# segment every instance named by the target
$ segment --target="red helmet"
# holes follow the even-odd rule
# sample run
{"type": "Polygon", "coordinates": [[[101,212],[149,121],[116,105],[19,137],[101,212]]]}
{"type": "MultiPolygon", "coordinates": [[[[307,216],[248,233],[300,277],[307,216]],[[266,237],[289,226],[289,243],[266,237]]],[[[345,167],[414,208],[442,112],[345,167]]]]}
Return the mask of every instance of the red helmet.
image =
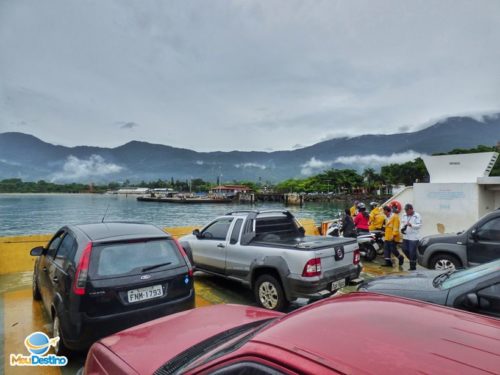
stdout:
{"type": "Polygon", "coordinates": [[[400,202],[396,200],[389,202],[389,206],[393,209],[392,210],[397,212],[401,212],[402,206],[400,202]]]}

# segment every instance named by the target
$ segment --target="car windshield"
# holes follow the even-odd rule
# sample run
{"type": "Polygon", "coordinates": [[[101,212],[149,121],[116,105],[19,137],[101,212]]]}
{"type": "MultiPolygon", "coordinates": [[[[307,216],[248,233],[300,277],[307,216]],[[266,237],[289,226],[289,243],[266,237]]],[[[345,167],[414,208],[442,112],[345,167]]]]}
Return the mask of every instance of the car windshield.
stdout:
{"type": "Polygon", "coordinates": [[[120,275],[135,274],[152,270],[163,270],[167,267],[172,268],[178,267],[181,263],[181,258],[176,246],[172,240],[164,239],[156,240],[114,243],[98,245],[92,250],[91,261],[90,274],[92,278],[108,277],[112,277],[120,275]]]}
{"type": "Polygon", "coordinates": [[[445,279],[442,283],[442,288],[447,289],[457,286],[474,279],[496,272],[500,272],[500,259],[495,261],[487,263],[471,268],[450,273],[448,278],[445,279]]]}

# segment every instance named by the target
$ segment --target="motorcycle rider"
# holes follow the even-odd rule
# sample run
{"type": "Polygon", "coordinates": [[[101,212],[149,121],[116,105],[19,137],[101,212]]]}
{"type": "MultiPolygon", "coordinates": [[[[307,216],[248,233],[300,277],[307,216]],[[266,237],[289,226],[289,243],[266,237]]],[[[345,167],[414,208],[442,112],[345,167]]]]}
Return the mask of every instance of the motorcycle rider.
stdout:
{"type": "Polygon", "coordinates": [[[344,237],[356,237],[357,235],[354,222],[350,212],[350,208],[346,208],[344,217],[342,219],[342,225],[340,229],[340,230],[343,234],[344,237]]]}
{"type": "Polygon", "coordinates": [[[371,210],[369,216],[369,231],[371,232],[377,230],[382,230],[384,226],[386,217],[385,216],[382,209],[378,204],[377,202],[371,202],[370,205],[371,210]]]}
{"type": "Polygon", "coordinates": [[[368,233],[369,229],[369,215],[366,211],[366,207],[364,203],[360,202],[357,207],[358,209],[358,213],[355,217],[354,219],[354,223],[358,231],[358,234],[361,234],[368,233]]]}
{"type": "Polygon", "coordinates": [[[400,242],[400,221],[398,213],[399,213],[397,205],[392,205],[392,209],[390,206],[384,206],[383,209],[387,219],[386,220],[384,241],[384,255],[385,263],[383,266],[389,267],[393,267],[391,255],[395,255],[399,261],[399,265],[401,268],[404,262],[404,258],[397,249],[397,243],[400,242]]]}
{"type": "Polygon", "coordinates": [[[406,256],[409,260],[410,264],[410,271],[416,270],[417,252],[417,246],[420,238],[419,231],[422,225],[421,217],[418,213],[414,211],[412,204],[408,203],[404,206],[405,213],[402,217],[401,224],[401,232],[403,235],[403,251],[406,256]]]}

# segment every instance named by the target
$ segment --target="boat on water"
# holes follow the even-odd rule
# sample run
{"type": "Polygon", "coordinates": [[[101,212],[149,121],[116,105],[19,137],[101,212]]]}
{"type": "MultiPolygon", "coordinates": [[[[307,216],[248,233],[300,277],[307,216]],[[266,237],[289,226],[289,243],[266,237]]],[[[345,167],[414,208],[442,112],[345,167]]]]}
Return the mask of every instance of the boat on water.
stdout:
{"type": "Polygon", "coordinates": [[[207,204],[226,203],[230,203],[234,202],[233,198],[229,197],[215,195],[209,196],[199,196],[178,194],[169,196],[170,195],[160,195],[152,194],[148,196],[143,196],[137,197],[137,201],[150,202],[172,203],[187,204],[207,204]]]}

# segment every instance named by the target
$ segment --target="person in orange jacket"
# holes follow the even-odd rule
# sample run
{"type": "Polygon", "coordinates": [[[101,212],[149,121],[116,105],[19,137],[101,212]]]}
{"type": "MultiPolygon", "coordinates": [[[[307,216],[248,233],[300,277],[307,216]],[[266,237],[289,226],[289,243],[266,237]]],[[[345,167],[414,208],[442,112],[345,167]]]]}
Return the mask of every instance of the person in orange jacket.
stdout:
{"type": "Polygon", "coordinates": [[[400,221],[397,207],[384,206],[383,209],[386,216],[386,220],[384,242],[384,255],[385,263],[383,266],[389,267],[393,267],[391,255],[395,255],[398,259],[400,268],[404,262],[404,258],[397,249],[397,243],[401,241],[400,232],[400,221]]]}

